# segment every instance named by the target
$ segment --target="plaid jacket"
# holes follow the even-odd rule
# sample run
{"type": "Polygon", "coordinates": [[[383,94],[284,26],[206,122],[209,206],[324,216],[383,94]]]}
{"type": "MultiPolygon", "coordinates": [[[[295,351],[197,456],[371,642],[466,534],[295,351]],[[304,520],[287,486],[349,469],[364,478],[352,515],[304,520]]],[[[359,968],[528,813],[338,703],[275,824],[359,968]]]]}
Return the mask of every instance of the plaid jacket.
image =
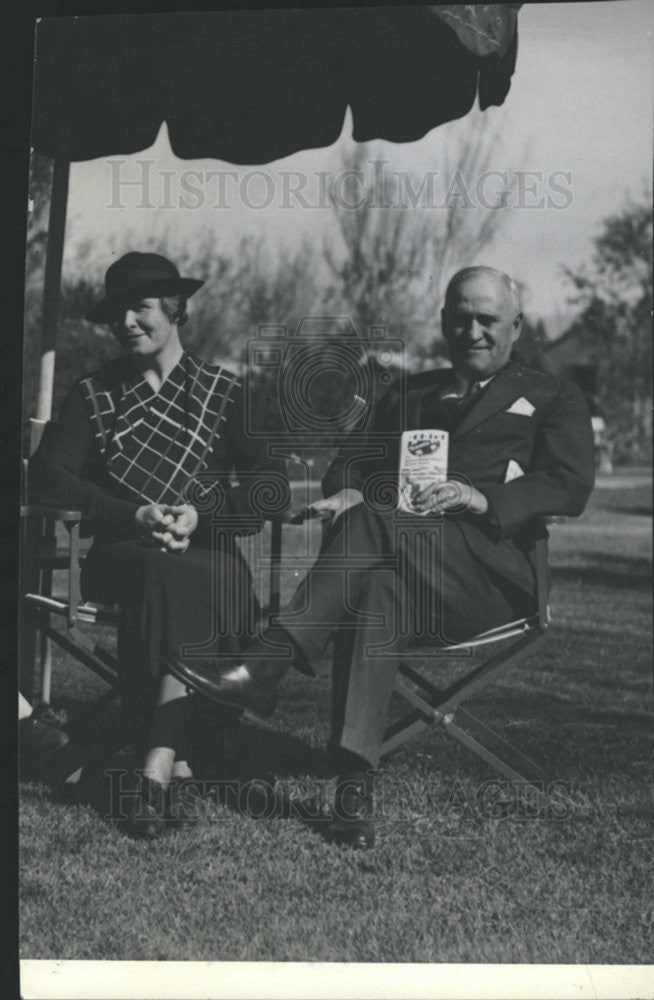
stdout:
{"type": "Polygon", "coordinates": [[[233,525],[241,519],[245,533],[259,530],[265,519],[288,507],[289,491],[283,460],[269,458],[266,439],[252,435],[248,427],[243,380],[223,367],[206,364],[185,353],[157,394],[135,370],[129,359],[118,359],[76,382],[64,402],[57,423],[50,425],[30,464],[30,492],[37,496],[54,500],[60,505],[83,510],[87,533],[112,538],[135,534],[135,510],[144,503],[191,503],[200,514],[200,524],[193,537],[194,544],[209,544],[211,526],[218,516],[233,525]]]}
{"type": "Polygon", "coordinates": [[[227,418],[234,391],[242,387],[236,375],[221,367],[199,362],[186,352],[157,393],[143,376],[133,376],[128,366],[121,362],[81,379],[80,384],[97,445],[105,460],[108,473],[125,492],[142,501],[173,504],[189,498],[197,481],[198,474],[206,471],[208,459],[221,432],[221,425],[227,418]]]}

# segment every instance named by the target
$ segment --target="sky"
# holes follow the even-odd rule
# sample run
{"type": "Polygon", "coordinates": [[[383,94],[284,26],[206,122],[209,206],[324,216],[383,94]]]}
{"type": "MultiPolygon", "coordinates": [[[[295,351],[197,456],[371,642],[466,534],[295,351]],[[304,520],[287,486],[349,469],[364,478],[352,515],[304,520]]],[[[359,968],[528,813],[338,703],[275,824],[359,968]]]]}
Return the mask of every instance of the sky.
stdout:
{"type": "MultiPolygon", "coordinates": [[[[552,316],[567,312],[570,289],[562,277],[561,264],[575,266],[588,259],[602,218],[619,210],[628,196],[638,197],[651,184],[654,5],[645,0],[611,0],[599,3],[525,4],[520,11],[518,65],[504,106],[483,112],[498,138],[491,165],[523,190],[513,187],[498,235],[479,260],[507,271],[526,286],[525,303],[530,315],[552,316]]],[[[234,166],[214,160],[178,160],[170,150],[165,124],[152,148],[130,157],[100,159],[72,165],[64,269],[72,273],[80,246],[90,244],[101,277],[111,248],[118,252],[138,248],[139,240],[167,234],[167,246],[178,253],[209,229],[216,229],[220,246],[228,252],[245,233],[263,236],[272,255],[285,245],[292,249],[305,237],[311,240],[335,237],[335,223],[329,207],[308,207],[287,194],[291,207],[283,207],[284,189],[291,172],[309,175],[305,199],[315,204],[318,171],[339,170],[343,152],[354,146],[348,114],[339,141],[330,148],[302,152],[263,167],[234,166]],[[237,178],[225,176],[222,201],[215,180],[190,178],[201,194],[184,200],[182,185],[189,171],[237,171],[237,178]],[[141,179],[150,170],[150,207],[139,207],[140,189],[120,182],[141,179]]],[[[366,156],[389,161],[389,168],[423,178],[428,171],[437,172],[430,212],[438,226],[443,196],[452,179],[444,165],[476,125],[470,116],[432,131],[417,143],[367,143],[366,156]]],[[[489,204],[499,196],[504,177],[488,178],[483,189],[489,204]]],[[[467,193],[476,198],[473,180],[467,193]]]]}

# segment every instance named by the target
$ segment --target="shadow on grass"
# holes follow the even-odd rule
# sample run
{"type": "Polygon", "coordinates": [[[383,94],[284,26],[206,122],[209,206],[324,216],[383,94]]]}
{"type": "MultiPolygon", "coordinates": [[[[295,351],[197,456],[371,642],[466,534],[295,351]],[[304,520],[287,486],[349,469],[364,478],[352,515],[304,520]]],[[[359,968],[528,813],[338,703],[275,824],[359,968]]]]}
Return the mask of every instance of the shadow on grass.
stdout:
{"type": "MultiPolygon", "coordinates": [[[[645,684],[633,672],[636,657],[642,657],[642,643],[629,646],[620,626],[625,591],[630,590],[639,607],[650,587],[651,567],[646,558],[587,550],[559,552],[562,565],[553,565],[554,598],[565,611],[564,620],[554,624],[549,642],[523,668],[511,670],[500,684],[487,688],[482,698],[469,702],[473,712],[558,778],[574,780],[579,773],[615,772],[624,761],[644,759],[651,750],[651,720],[643,697],[643,710],[634,709],[633,698],[645,684]],[[620,672],[628,669],[629,683],[621,687],[620,672]]],[[[297,733],[312,733],[312,741],[324,736],[326,715],[318,706],[327,704],[329,680],[307,682],[297,677],[286,691],[283,710],[268,729],[242,721],[230,729],[226,746],[203,779],[221,784],[220,804],[231,810],[257,818],[290,817],[316,824],[316,805],[309,794],[305,816],[300,798],[302,785],[325,785],[332,774],[327,754],[297,733]],[[239,793],[234,794],[230,782],[249,789],[245,802],[239,793]]],[[[136,787],[134,771],[142,763],[137,754],[113,746],[110,753],[92,761],[79,785],[61,790],[61,776],[23,773],[22,777],[47,783],[56,799],[87,805],[106,819],[111,797],[107,771],[125,771],[125,786],[136,787]]],[[[383,762],[387,769],[398,756],[408,761],[424,756],[432,757],[443,777],[451,780],[459,774],[488,779],[493,772],[470,752],[438,730],[411,741],[383,762]]],[[[116,738],[120,713],[114,706],[91,726],[80,726],[80,744],[106,733],[116,738]]],[[[71,716],[89,705],[75,695],[60,700],[61,711],[71,716]]]]}
{"type": "Polygon", "coordinates": [[[326,784],[333,773],[328,756],[325,752],[286,732],[242,723],[232,730],[214,773],[205,777],[209,786],[215,781],[220,803],[235,813],[257,819],[294,819],[318,831],[329,816],[325,794],[326,784]]]}
{"type": "MultiPolygon", "coordinates": [[[[230,724],[224,746],[217,746],[215,753],[199,761],[194,782],[203,796],[239,814],[257,819],[281,818],[298,820],[311,827],[323,824],[327,816],[323,792],[330,774],[329,760],[324,751],[287,732],[252,724],[245,719],[230,724]],[[316,788],[321,788],[320,797],[316,797],[316,788]]],[[[118,709],[104,712],[100,727],[93,736],[82,724],[77,738],[73,737],[69,746],[59,753],[47,768],[26,766],[22,768],[21,780],[45,785],[54,801],[73,806],[88,806],[104,820],[124,816],[138,789],[140,768],[143,762],[143,751],[128,742],[118,709]],[[65,777],[84,762],[81,778],[73,783],[65,783],[65,777]],[[121,804],[116,812],[117,796],[121,804]]],[[[68,701],[57,710],[61,716],[77,707],[74,702],[68,701]]]]}
{"type": "MultiPolygon", "coordinates": [[[[480,721],[545,770],[547,782],[558,780],[577,782],[581,775],[593,772],[611,773],[625,767],[625,761],[649,760],[652,750],[652,714],[646,712],[624,712],[582,702],[558,693],[554,686],[551,691],[539,692],[516,686],[514,680],[511,687],[498,686],[481,697],[466,703],[466,707],[480,721]]],[[[491,767],[439,727],[427,728],[418,736],[397,749],[382,762],[389,769],[400,758],[430,757],[444,780],[467,777],[482,781],[498,777],[491,767]]]]}
{"type": "Polygon", "coordinates": [[[299,774],[310,774],[320,777],[326,776],[329,770],[327,757],[323,750],[309,745],[306,741],[286,732],[271,728],[253,725],[244,720],[232,729],[220,760],[221,776],[268,779],[273,775],[287,777],[299,774]]]}

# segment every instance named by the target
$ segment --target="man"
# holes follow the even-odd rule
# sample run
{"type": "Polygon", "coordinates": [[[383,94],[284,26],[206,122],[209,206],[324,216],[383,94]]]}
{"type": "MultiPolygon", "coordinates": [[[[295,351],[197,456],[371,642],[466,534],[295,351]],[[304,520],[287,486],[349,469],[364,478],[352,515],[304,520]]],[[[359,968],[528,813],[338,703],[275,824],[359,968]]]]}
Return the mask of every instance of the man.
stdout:
{"type": "Polygon", "coordinates": [[[335,632],[335,680],[337,699],[334,739],[339,748],[339,778],[330,837],[341,843],[363,848],[373,844],[371,770],[377,767],[388,707],[400,656],[412,639],[436,635],[442,640],[461,640],[535,611],[534,540],[544,534],[543,515],[580,515],[593,486],[593,440],[589,415],[581,393],[574,385],[528,368],[511,358],[522,320],[515,282],[489,267],[472,267],[455,274],[448,287],[441,319],[453,369],[428,371],[409,378],[405,394],[393,387],[379,403],[358,457],[344,447],[323,480],[324,499],[312,505],[315,512],[332,518],[319,558],[280,619],[280,628],[267,631],[235,667],[205,662],[176,674],[192,687],[217,700],[267,713],[273,709],[279,680],[290,663],[312,674],[328,640],[335,632]],[[449,432],[448,479],[423,483],[412,491],[412,512],[397,510],[398,469],[402,430],[440,429],[449,432]]]}

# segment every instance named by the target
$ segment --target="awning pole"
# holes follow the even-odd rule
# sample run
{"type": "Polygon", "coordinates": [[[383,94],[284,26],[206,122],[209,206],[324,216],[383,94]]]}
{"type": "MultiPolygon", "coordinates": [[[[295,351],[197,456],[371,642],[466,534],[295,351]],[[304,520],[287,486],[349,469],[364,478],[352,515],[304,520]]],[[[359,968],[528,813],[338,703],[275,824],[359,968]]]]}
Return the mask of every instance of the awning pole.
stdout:
{"type": "Polygon", "coordinates": [[[70,168],[70,132],[67,124],[59,123],[57,127],[48,232],[44,283],[42,329],[37,420],[48,421],[51,416],[59,307],[70,168]]]}

